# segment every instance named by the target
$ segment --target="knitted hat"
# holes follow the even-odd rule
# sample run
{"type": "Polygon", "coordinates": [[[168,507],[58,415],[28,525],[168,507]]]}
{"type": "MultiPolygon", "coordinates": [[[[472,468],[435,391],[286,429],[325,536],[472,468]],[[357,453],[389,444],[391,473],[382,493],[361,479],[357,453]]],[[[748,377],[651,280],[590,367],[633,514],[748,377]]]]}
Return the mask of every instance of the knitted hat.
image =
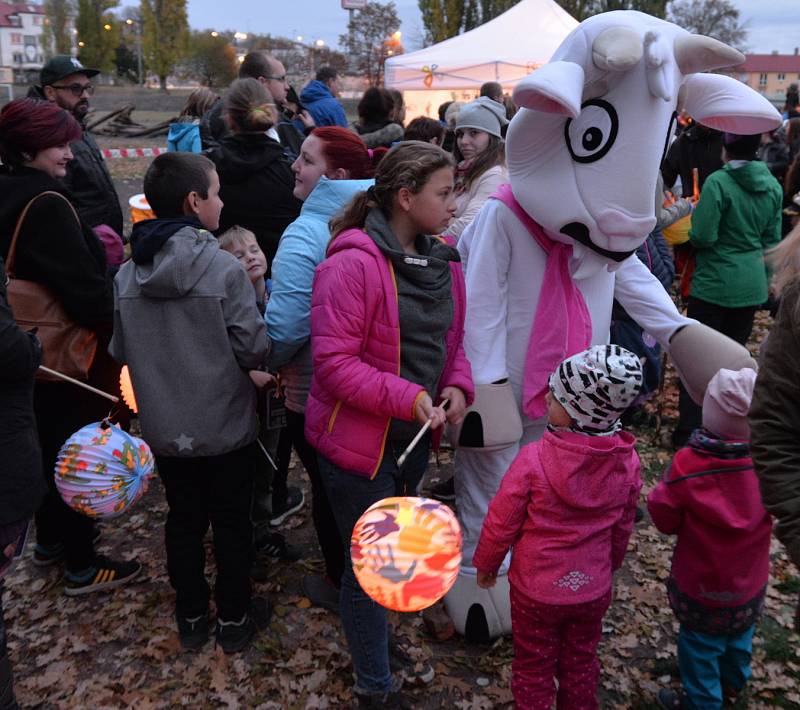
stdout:
{"type": "Polygon", "coordinates": [[[456,130],[466,128],[472,128],[484,131],[499,138],[501,137],[501,128],[508,123],[505,106],[488,97],[481,97],[468,103],[461,107],[456,120],[456,130]]]}
{"type": "Polygon", "coordinates": [[[620,428],[619,417],[630,405],[640,390],[643,379],[641,362],[635,354],[617,345],[595,345],[563,361],[549,379],[549,386],[552,393],[576,424],[573,428],[589,434],[599,434],[612,433],[620,428]]]}
{"type": "Polygon", "coordinates": [[[703,402],[702,417],[703,426],[712,433],[723,438],[749,440],[750,431],[747,419],[756,379],[756,372],[748,367],[737,371],[726,369],[720,369],[709,382],[703,402]]]}

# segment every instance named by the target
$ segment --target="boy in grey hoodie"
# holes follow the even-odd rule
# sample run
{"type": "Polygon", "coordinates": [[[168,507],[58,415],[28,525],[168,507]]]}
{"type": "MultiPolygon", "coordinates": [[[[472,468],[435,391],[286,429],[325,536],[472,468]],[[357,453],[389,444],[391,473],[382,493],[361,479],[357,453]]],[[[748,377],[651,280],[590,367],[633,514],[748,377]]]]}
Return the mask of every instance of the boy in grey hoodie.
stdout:
{"type": "Polygon", "coordinates": [[[204,574],[204,536],[210,523],[213,530],[216,564],[217,643],[228,653],[244,650],[257,629],[267,624],[270,610],[267,599],[251,599],[249,572],[251,559],[252,533],[249,511],[256,455],[256,392],[247,371],[260,368],[267,350],[266,332],[247,274],[234,256],[220,249],[210,230],[217,229],[220,213],[219,180],[213,164],[202,155],[172,152],[155,158],[144,179],[144,193],[157,218],[136,223],[131,238],[132,258],[122,266],[115,279],[115,320],[110,352],[118,362],[128,364],[138,405],[142,434],[154,452],[169,506],[165,537],[169,577],[176,594],[176,618],[181,641],[185,648],[200,648],[208,639],[209,587],[204,574]]]}

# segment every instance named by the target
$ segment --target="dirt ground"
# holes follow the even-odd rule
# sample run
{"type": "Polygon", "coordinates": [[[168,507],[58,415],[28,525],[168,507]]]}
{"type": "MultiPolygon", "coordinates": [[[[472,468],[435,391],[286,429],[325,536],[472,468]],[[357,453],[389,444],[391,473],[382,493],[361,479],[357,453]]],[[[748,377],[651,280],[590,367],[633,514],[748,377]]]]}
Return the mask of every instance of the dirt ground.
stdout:
{"type": "MultiPolygon", "coordinates": [[[[112,593],[72,599],[62,595],[61,569],[39,570],[30,563],[31,548],[7,578],[4,603],[18,698],[23,707],[58,708],[166,708],[170,707],[295,709],[351,706],[352,669],[337,615],[311,607],[299,585],[304,574],[323,568],[310,517],[310,486],[301,465],[295,461],[289,479],[305,491],[307,505],[281,528],[291,543],[302,546],[304,557],[297,563],[266,562],[268,582],[255,584],[255,592],[270,596],[276,607],[270,629],[244,654],[227,657],[210,642],[198,654],[181,651],[172,615],[173,594],[166,577],[163,536],[166,507],[162,487],[156,478],[146,496],[124,517],[104,524],[99,550],[107,555],[138,559],[145,569],[136,583],[112,593]]],[[[603,708],[655,709],[654,694],[659,687],[678,684],[675,641],[677,626],[667,604],[664,582],[668,574],[672,542],[645,519],[636,526],[623,570],[617,575],[614,601],[604,623],[604,637],[598,654],[602,665],[601,702],[603,708]]],[[[417,657],[431,662],[437,674],[431,686],[407,690],[415,708],[507,708],[513,706],[509,685],[513,651],[510,639],[501,639],[489,646],[470,645],[457,637],[438,643],[426,634],[420,615],[393,615],[393,621],[417,657]]],[[[800,582],[779,544],[774,542],[766,614],[757,631],[749,699],[738,706],[800,708],[800,638],[791,630],[800,582]]],[[[660,408],[662,429],[656,430],[657,404],[650,403],[650,421],[635,430],[645,481],[642,503],[672,454],[664,443],[676,406],[675,379],[670,374],[660,408]]],[[[149,159],[118,159],[109,163],[123,206],[130,195],[141,191],[141,179],[149,159]]],[[[452,475],[452,452],[442,451],[438,463],[432,456],[428,484],[452,475]]],[[[755,352],[770,325],[769,317],[761,313],[751,342],[755,352]]],[[[103,146],[140,147],[151,143],[101,139],[103,146]]],[[[213,558],[208,547],[208,575],[214,576],[213,558]]]]}

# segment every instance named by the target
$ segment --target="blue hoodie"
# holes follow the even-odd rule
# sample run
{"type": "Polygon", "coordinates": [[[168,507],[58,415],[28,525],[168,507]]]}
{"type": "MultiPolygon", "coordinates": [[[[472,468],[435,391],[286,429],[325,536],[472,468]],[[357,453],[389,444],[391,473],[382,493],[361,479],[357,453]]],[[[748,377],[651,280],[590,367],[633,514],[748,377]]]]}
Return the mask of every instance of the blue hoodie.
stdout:
{"type": "Polygon", "coordinates": [[[310,321],[312,286],[316,268],[324,259],[331,236],[328,225],[332,217],[344,207],[358,192],[368,190],[374,180],[330,180],[323,176],[304,203],[299,217],[287,227],[281,238],[272,268],[272,289],[265,315],[271,346],[268,362],[271,369],[279,369],[286,387],[287,405],[292,411],[303,412],[311,378],[310,321]]]}
{"type": "Polygon", "coordinates": [[[312,116],[317,126],[341,126],[347,128],[348,124],[343,107],[325,84],[317,80],[312,80],[303,89],[300,94],[300,101],[312,116]]]}
{"type": "Polygon", "coordinates": [[[167,145],[168,151],[178,151],[198,153],[202,151],[200,132],[200,127],[198,123],[185,123],[179,122],[170,124],[167,139],[167,145]]]}

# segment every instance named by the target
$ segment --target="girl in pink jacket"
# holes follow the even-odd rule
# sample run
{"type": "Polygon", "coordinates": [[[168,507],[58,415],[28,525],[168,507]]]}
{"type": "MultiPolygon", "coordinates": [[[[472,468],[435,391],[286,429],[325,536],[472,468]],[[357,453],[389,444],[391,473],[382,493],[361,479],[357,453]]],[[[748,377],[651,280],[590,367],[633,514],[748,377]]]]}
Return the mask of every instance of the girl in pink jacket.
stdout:
{"type": "Polygon", "coordinates": [[[641,482],[639,461],[632,434],[620,431],[619,417],[638,394],[642,381],[641,363],[634,354],[616,345],[598,345],[564,360],[549,379],[548,428],[541,440],[521,448],[491,503],[473,560],[479,587],[494,587],[497,571],[509,549],[513,547],[509,573],[514,650],[512,689],[517,707],[529,710],[550,710],[555,693],[554,678],[558,677],[557,708],[563,710],[598,708],[596,695],[600,669],[596,654],[604,615],[611,601],[612,573],[621,566],[633,526],[641,482]]]}
{"type": "MultiPolygon", "coordinates": [[[[350,538],[356,521],[370,505],[389,496],[414,495],[426,470],[430,447],[430,435],[421,441],[400,468],[396,461],[422,424],[432,420],[431,430],[461,419],[474,394],[470,368],[462,346],[465,309],[464,284],[457,251],[443,240],[427,236],[443,230],[454,211],[452,158],[436,145],[408,141],[392,149],[377,167],[374,186],[356,196],[331,225],[333,237],[325,260],[317,269],[312,295],[311,326],[313,376],[305,414],[305,436],[318,452],[320,472],[347,555],[340,599],[341,617],[357,677],[355,691],[361,707],[383,707],[389,697],[399,693],[402,679],[391,675],[386,610],[364,594],[355,577],[349,557],[350,538]]],[[[404,572],[387,559],[386,577],[401,578],[404,572]]],[[[432,669],[423,680],[432,680],[432,669]]]]}

